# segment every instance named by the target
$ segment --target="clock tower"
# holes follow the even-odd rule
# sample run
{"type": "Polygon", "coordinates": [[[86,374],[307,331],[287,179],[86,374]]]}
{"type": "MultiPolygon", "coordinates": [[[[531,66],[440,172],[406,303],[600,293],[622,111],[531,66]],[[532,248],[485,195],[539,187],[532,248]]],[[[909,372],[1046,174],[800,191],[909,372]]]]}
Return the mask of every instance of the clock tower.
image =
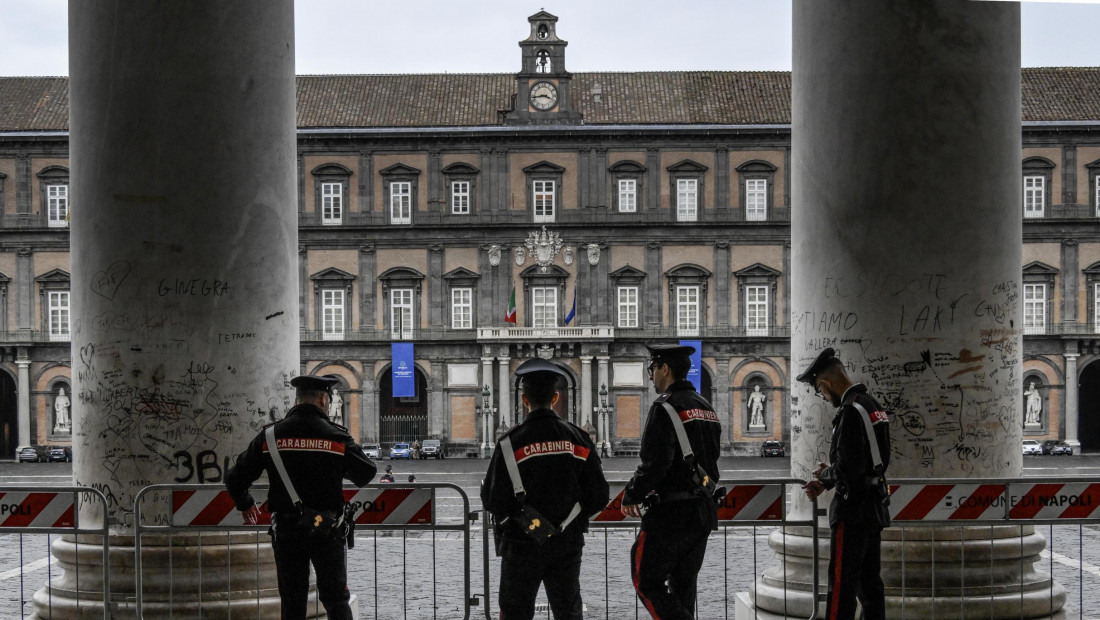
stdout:
{"type": "Polygon", "coordinates": [[[568,43],[557,36],[556,29],[557,17],[543,10],[529,17],[530,33],[527,39],[519,42],[522,59],[522,67],[516,78],[515,106],[505,117],[505,124],[580,124],[583,116],[572,108],[572,76],[565,68],[565,48],[568,43]]]}

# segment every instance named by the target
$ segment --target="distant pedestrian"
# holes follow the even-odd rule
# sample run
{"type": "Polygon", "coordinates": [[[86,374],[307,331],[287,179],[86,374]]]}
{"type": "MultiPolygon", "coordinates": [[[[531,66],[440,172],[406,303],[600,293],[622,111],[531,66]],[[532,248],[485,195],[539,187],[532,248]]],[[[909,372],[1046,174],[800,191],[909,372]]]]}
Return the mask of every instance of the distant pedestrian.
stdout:
{"type": "Polygon", "coordinates": [[[541,583],[545,590],[555,620],[579,620],[584,616],[579,581],[584,539],[590,517],[608,504],[609,490],[593,441],[585,431],[559,417],[551,407],[562,397],[557,385],[565,373],[551,362],[536,357],[523,363],[515,372],[522,382],[522,400],[528,409],[526,418],[503,435],[497,445],[481,488],[481,500],[493,519],[497,553],[501,558],[499,601],[501,620],[530,620],[535,614],[535,599],[541,583]]]}
{"type": "Polygon", "coordinates": [[[829,507],[830,540],[831,548],[828,575],[828,591],[826,620],[852,620],[855,616],[856,598],[861,602],[865,620],[885,620],[885,585],[881,577],[881,530],[890,524],[888,487],[885,478],[890,456],[889,417],[863,384],[853,384],[833,348],[826,348],[796,380],[809,384],[819,396],[838,408],[834,417],[828,465],[821,462],[803,488],[808,497],[814,498],[829,490],[836,490],[829,507]]]}
{"type": "Polygon", "coordinates": [[[606,439],[601,442],[601,458],[610,458],[609,449],[609,443],[606,439]]]}
{"type": "Polygon", "coordinates": [[[410,483],[414,483],[416,482],[416,478],[415,475],[410,474],[408,477],[408,482],[410,483]]]}
{"type": "Polygon", "coordinates": [[[384,483],[392,483],[395,481],[394,477],[392,473],[392,466],[387,464],[385,468],[385,473],[380,477],[379,482],[384,483]]]}
{"type": "Polygon", "coordinates": [[[412,459],[420,459],[421,445],[419,440],[414,440],[411,445],[412,459]]]}

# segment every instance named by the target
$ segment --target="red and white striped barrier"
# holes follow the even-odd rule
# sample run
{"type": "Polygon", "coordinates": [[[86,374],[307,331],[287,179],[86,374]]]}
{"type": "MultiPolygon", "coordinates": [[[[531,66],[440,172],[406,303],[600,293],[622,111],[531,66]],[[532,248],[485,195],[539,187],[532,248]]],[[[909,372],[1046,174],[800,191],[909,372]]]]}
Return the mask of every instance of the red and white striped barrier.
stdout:
{"type": "MultiPolygon", "coordinates": [[[[184,490],[172,490],[172,504],[171,525],[175,527],[200,526],[238,526],[243,525],[241,514],[236,508],[232,499],[226,490],[212,487],[210,489],[184,490]]],[[[253,492],[254,499],[261,504],[266,500],[267,491],[258,489],[253,492]]],[[[270,524],[270,514],[265,511],[260,513],[258,524],[270,524]]]]}
{"type": "Polygon", "coordinates": [[[432,488],[389,487],[384,488],[344,489],[345,501],[355,507],[355,523],[367,525],[381,524],[392,525],[430,525],[434,523],[434,492],[432,488]]]}
{"type": "Polygon", "coordinates": [[[970,520],[983,521],[1004,520],[1007,500],[1005,496],[1006,485],[1002,483],[984,484],[978,483],[908,484],[889,484],[891,495],[891,519],[903,521],[942,520],[970,520]]]}
{"type": "Polygon", "coordinates": [[[0,528],[19,528],[36,527],[59,528],[75,528],[75,494],[71,492],[0,492],[0,528]]]}
{"type": "MultiPolygon", "coordinates": [[[[783,484],[739,484],[729,488],[718,509],[718,521],[781,521],[783,517],[783,498],[785,489],[783,484]]],[[[610,488],[612,498],[608,505],[591,520],[595,522],[614,522],[637,519],[625,517],[621,512],[622,500],[626,485],[613,483],[610,488]]]]}
{"type": "Polygon", "coordinates": [[[1091,518],[1100,519],[1100,514],[1097,510],[1100,505],[1100,484],[1085,482],[1073,482],[1069,483],[1037,483],[1029,486],[1016,483],[1010,485],[1010,505],[1009,517],[1013,519],[1084,519],[1091,518]]]}

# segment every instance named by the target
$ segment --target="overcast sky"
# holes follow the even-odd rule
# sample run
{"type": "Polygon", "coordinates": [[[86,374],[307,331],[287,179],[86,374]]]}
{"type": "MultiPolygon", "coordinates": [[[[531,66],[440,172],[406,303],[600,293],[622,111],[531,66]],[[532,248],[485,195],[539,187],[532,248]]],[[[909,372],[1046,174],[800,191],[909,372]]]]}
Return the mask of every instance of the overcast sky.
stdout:
{"type": "MultiPolygon", "coordinates": [[[[558,35],[569,42],[565,64],[570,71],[729,70],[791,70],[791,0],[643,0],[563,0],[527,3],[510,0],[403,0],[296,0],[296,69],[298,74],[451,73],[513,73],[519,69],[518,41],[528,36],[527,17],[543,8],[559,17],[558,35]]],[[[0,76],[31,75],[68,75],[66,0],[0,0],[0,76]]],[[[1100,21],[1100,4],[1094,2],[1026,2],[1023,6],[1022,66],[1100,66],[1100,50],[1095,32],[1100,21]]]]}

